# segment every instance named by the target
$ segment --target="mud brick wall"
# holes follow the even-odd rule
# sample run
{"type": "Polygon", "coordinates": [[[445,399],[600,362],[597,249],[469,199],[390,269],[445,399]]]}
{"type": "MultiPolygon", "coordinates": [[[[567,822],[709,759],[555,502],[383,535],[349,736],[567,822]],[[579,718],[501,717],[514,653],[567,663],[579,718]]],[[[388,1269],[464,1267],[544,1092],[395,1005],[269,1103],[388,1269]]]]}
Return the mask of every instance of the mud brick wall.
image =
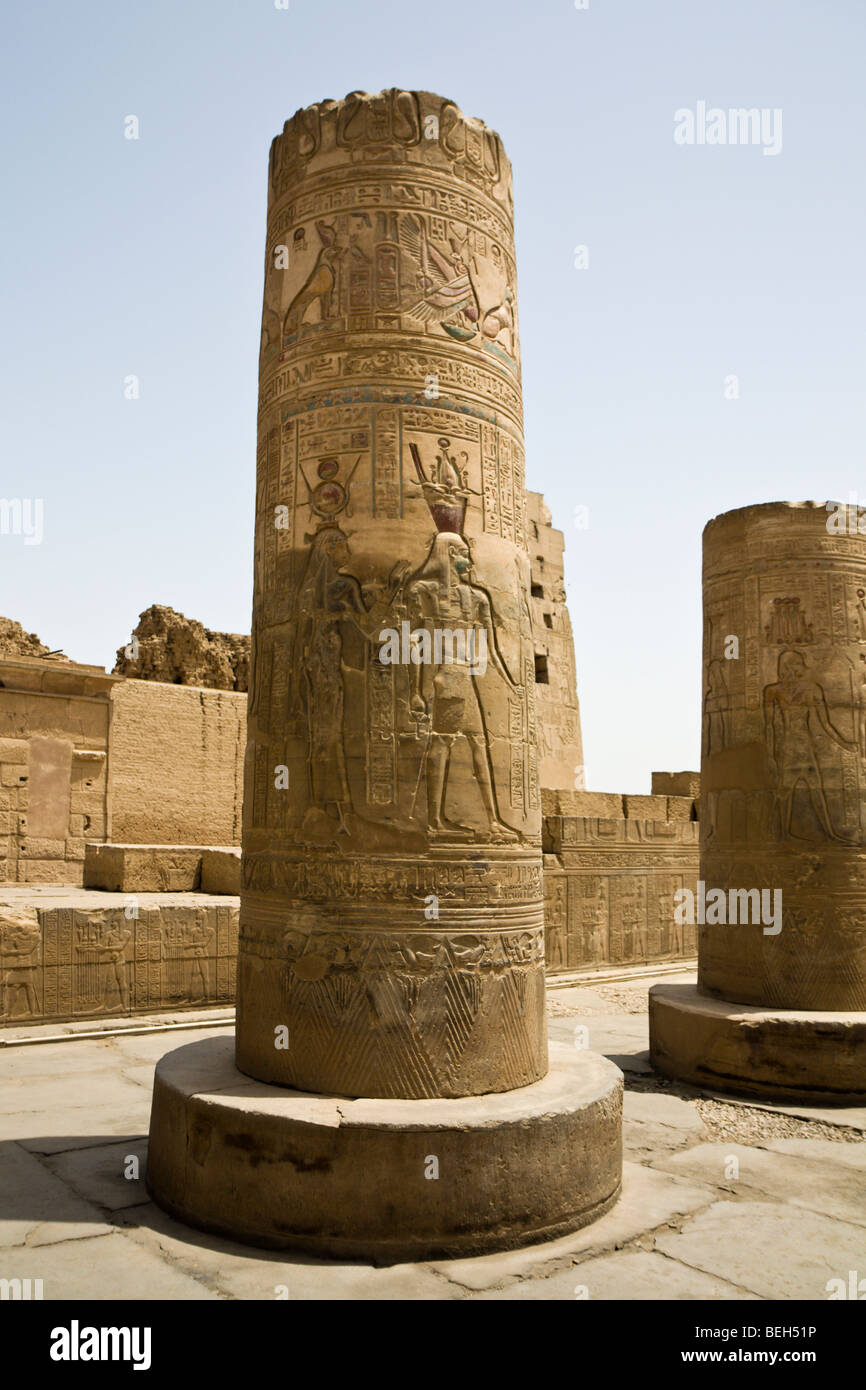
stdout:
{"type": "Polygon", "coordinates": [[[683,887],[696,891],[699,858],[698,825],[692,796],[636,796],[585,792],[547,793],[543,796],[543,830],[546,960],[548,973],[694,957],[696,952],[695,928],[674,922],[674,893],[683,887]]]}
{"type": "Polygon", "coordinates": [[[5,1027],[233,1004],[235,995],[238,904],[215,905],[188,895],[141,895],[135,900],[94,892],[82,906],[0,904],[0,1027],[5,1027]]]}
{"type": "Polygon", "coordinates": [[[128,679],[114,687],[109,767],[109,782],[112,816],[111,839],[116,843],[174,845],[238,845],[240,841],[244,755],[246,740],[246,694],[128,679]]]}

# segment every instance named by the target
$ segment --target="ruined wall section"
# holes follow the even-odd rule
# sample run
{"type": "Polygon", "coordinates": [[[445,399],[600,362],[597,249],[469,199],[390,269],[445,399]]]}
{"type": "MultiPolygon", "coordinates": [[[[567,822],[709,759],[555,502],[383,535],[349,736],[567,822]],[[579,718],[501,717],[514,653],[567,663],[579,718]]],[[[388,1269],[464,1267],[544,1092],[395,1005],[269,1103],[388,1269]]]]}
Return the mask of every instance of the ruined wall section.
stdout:
{"type": "Polygon", "coordinates": [[[234,691],[246,691],[248,686],[250,639],[248,635],[217,632],[167,606],[153,605],[141,614],[129,643],[118,649],[114,673],[141,680],[234,691]]]}
{"type": "Polygon", "coordinates": [[[534,644],[538,736],[539,778],[542,788],[571,788],[584,786],[583,753],[572,628],[565,600],[564,573],[564,534],[551,525],[551,514],[542,494],[529,491],[527,495],[527,540],[531,569],[531,613],[534,644]]]}
{"type": "Polygon", "coordinates": [[[43,643],[35,633],[27,633],[19,622],[0,616],[0,657],[5,658],[21,656],[36,657],[47,655],[50,649],[43,643]]]}

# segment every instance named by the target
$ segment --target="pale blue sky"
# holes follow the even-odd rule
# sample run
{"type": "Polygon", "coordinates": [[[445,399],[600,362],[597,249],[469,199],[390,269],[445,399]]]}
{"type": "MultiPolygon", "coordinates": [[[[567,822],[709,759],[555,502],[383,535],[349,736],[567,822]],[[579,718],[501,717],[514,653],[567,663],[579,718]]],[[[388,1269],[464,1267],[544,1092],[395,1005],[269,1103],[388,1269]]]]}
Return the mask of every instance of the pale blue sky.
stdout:
{"type": "Polygon", "coordinates": [[[4,390],[0,496],[44,498],[44,543],[0,535],[0,610],[74,658],[109,666],[144,606],[165,602],[216,629],[249,631],[258,352],[268,144],[294,110],[315,100],[394,85],[438,91],[500,131],[514,167],[529,487],[543,491],[566,538],[568,597],[574,627],[589,786],[601,790],[648,791],[650,769],[696,768],[699,759],[701,526],[715,513],[754,501],[866,496],[863,460],[866,7],[861,0],[592,1],[582,12],[569,0],[442,0],[436,5],[291,1],[287,12],[267,0],[160,0],[155,3],[20,4],[6,11],[2,92],[4,390]],[[783,146],[775,158],[756,147],[677,146],[673,112],[701,101],[720,107],[782,108],[783,146]],[[140,376],[141,400],[124,400],[123,378],[140,376]],[[141,140],[124,140],[123,119],[139,116],[141,140]],[[589,530],[574,530],[575,506],[590,507],[589,530]],[[574,246],[589,246],[589,269],[574,270],[574,246]],[[740,378],[740,399],[724,398],[727,375],[740,378]]]}

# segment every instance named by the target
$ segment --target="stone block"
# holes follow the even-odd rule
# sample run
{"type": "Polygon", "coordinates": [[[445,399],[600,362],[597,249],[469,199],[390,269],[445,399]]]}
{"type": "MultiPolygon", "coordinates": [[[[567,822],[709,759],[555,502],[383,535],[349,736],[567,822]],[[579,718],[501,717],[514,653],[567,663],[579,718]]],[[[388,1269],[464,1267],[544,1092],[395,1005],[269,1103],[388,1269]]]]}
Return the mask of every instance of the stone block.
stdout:
{"type": "Polygon", "coordinates": [[[79,862],[62,859],[31,860],[18,859],[18,881],[34,884],[57,884],[80,885],[83,877],[83,865],[79,862]]]}
{"type": "Polygon", "coordinates": [[[197,890],[200,886],[202,848],[196,846],[124,845],[95,843],[88,841],[85,846],[84,869],[84,886],[117,892],[180,892],[197,890]]]}
{"type": "Polygon", "coordinates": [[[668,810],[667,797],[663,795],[642,795],[624,794],[623,799],[625,816],[629,818],[664,821],[668,816],[668,810]]]}
{"type": "Polygon", "coordinates": [[[20,846],[20,853],[22,857],[29,859],[62,859],[66,857],[65,850],[65,839],[47,839],[28,836],[20,846]]]}
{"type": "Polygon", "coordinates": [[[25,766],[29,759],[29,741],[25,739],[20,739],[0,737],[0,764],[9,764],[25,766]]]}
{"type": "Polygon", "coordinates": [[[545,790],[542,794],[543,812],[545,816],[552,815],[578,817],[601,817],[611,819],[619,819],[624,815],[623,796],[618,793],[591,792],[584,790],[545,790]]]}
{"type": "Polygon", "coordinates": [[[684,797],[693,801],[698,799],[700,794],[700,773],[695,771],[675,772],[657,772],[653,771],[651,777],[651,790],[654,795],[665,795],[671,797],[684,797]]]}
{"type": "Polygon", "coordinates": [[[201,892],[216,895],[236,895],[240,894],[241,878],[241,852],[239,848],[229,847],[225,848],[206,848],[202,850],[201,863],[201,892]]]}

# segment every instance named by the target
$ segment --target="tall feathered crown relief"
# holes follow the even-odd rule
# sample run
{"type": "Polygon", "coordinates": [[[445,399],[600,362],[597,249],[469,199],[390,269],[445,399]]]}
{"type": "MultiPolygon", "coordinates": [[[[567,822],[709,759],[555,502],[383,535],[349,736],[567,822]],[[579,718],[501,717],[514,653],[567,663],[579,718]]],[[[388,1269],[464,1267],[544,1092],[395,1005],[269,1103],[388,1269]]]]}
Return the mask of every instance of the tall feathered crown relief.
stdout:
{"type": "Polygon", "coordinates": [[[441,452],[436,455],[435,465],[430,471],[431,477],[425,472],[417,445],[411,442],[409,447],[424,497],[438,532],[450,532],[462,535],[467,504],[472,491],[467,484],[467,466],[459,464],[453,452],[449,452],[450,441],[446,436],[437,440],[441,452]]]}

